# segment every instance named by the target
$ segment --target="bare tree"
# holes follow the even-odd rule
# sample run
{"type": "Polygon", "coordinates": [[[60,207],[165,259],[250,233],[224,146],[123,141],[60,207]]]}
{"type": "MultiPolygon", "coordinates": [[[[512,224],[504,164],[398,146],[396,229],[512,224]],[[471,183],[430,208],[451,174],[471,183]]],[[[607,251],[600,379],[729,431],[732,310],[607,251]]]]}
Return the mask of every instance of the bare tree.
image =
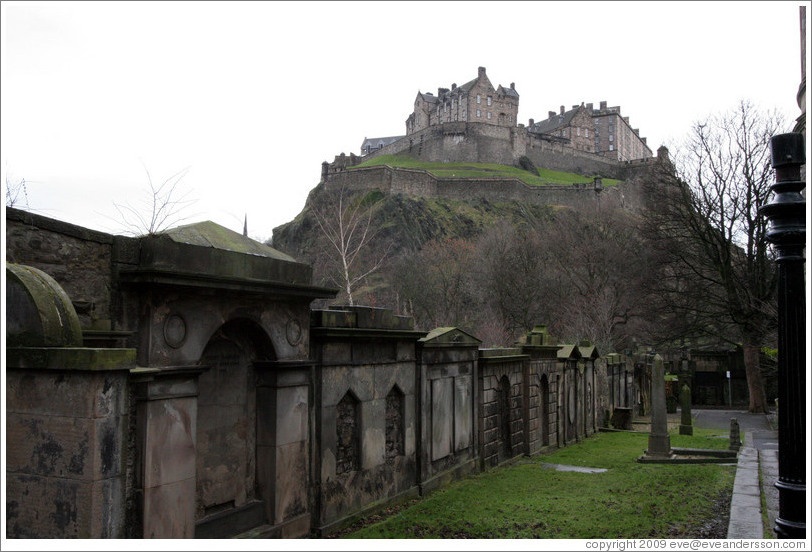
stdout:
{"type": "Polygon", "coordinates": [[[513,339],[536,324],[551,317],[550,299],[556,296],[555,282],[551,279],[548,269],[551,263],[548,250],[545,246],[546,237],[526,225],[516,228],[504,220],[485,232],[478,244],[477,270],[474,276],[486,306],[497,314],[513,339]]]}
{"type": "Polygon", "coordinates": [[[326,255],[333,265],[329,277],[346,294],[349,305],[354,305],[353,293],[358,285],[382,267],[387,257],[391,245],[384,248],[382,252],[371,259],[365,254],[375,239],[380,227],[373,225],[373,216],[376,204],[366,195],[354,198],[344,187],[340,189],[322,194],[318,200],[314,199],[310,207],[317,224],[328,244],[325,250],[326,255]]]}
{"type": "Polygon", "coordinates": [[[742,345],[752,413],[766,411],[767,407],[759,360],[760,349],[776,327],[776,273],[765,237],[768,223],[758,215],[758,209],[767,202],[770,184],[774,179],[770,160],[769,141],[784,125],[778,114],[761,112],[748,102],[742,100],[736,109],[695,124],[677,161],[679,179],[662,175],[650,196],[654,199],[649,215],[649,229],[660,260],[658,294],[666,311],[689,322],[684,328],[742,345]]]}
{"type": "Polygon", "coordinates": [[[197,200],[189,199],[190,191],[182,191],[178,186],[189,170],[188,166],[169,177],[158,185],[154,183],[148,169],[144,166],[148,181],[149,189],[138,205],[113,203],[120,219],[115,222],[122,223],[127,227],[129,232],[135,235],[154,235],[187,219],[187,216],[182,216],[181,212],[197,200]]]}
{"type": "Polygon", "coordinates": [[[414,317],[418,327],[426,330],[441,326],[456,326],[470,329],[478,309],[472,308],[475,299],[470,276],[474,255],[474,246],[470,241],[459,238],[448,238],[429,242],[419,251],[405,255],[398,263],[392,277],[398,295],[407,306],[406,311],[414,317]]]}
{"type": "Polygon", "coordinates": [[[5,189],[6,207],[18,207],[24,205],[25,210],[30,208],[28,199],[27,188],[27,184],[25,178],[21,178],[17,179],[13,178],[6,171],[5,180],[5,189]]]}
{"type": "Polygon", "coordinates": [[[598,204],[577,209],[560,211],[547,239],[552,264],[549,269],[555,273],[560,296],[551,328],[563,338],[576,341],[587,338],[603,352],[630,347],[632,338],[640,334],[644,323],[642,312],[645,304],[643,282],[648,276],[649,251],[641,238],[638,220],[628,212],[615,209],[602,209],[598,204]]]}

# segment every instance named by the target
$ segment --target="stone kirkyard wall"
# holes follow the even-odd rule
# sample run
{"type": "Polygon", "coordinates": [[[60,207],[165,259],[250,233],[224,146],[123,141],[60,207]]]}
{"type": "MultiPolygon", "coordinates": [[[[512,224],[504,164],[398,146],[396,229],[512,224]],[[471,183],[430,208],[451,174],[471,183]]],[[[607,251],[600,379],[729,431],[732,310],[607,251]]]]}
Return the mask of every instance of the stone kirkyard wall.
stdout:
{"type": "Polygon", "coordinates": [[[55,280],[35,268],[9,263],[6,268],[7,282],[6,299],[8,307],[5,359],[7,394],[6,399],[6,519],[8,536],[12,538],[120,538],[125,536],[125,474],[128,453],[126,445],[128,404],[127,383],[130,370],[135,367],[135,350],[84,348],[78,318],[68,296],[55,280]]]}
{"type": "Polygon", "coordinates": [[[319,533],[332,531],[350,516],[381,500],[418,494],[418,424],[416,408],[416,340],[424,334],[414,331],[412,318],[394,316],[390,310],[359,307],[336,307],[330,310],[314,311],[311,348],[317,367],[313,383],[315,402],[312,410],[315,492],[312,498],[313,528],[319,533]]]}
{"type": "MultiPolygon", "coordinates": [[[[34,216],[10,212],[8,259],[51,259],[43,265],[82,293],[81,278],[99,277],[108,287],[108,304],[125,303],[125,321],[137,348],[113,350],[114,362],[101,365],[89,351],[110,351],[80,347],[89,330],[76,323],[71,349],[84,363],[70,357],[58,342],[42,354],[14,353],[9,363],[7,432],[9,436],[7,523],[21,537],[62,536],[172,538],[230,537],[252,529],[264,537],[321,535],[334,531],[363,513],[393,501],[431,491],[451,479],[588,436],[598,425],[596,413],[607,403],[606,377],[600,377],[602,362],[589,372],[595,348],[559,345],[538,326],[512,349],[479,349],[479,340],[456,328],[439,328],[428,333],[413,330],[413,320],[384,309],[354,306],[310,311],[311,300],[333,296],[334,291],[309,285],[310,268],[268,250],[261,254],[237,251],[261,246],[239,235],[227,239],[233,250],[190,244],[198,233],[210,241],[227,230],[204,223],[137,240],[138,247],[116,251],[118,237],[100,236],[34,216]],[[74,258],[96,248],[106,260],[97,264],[74,258]],[[62,240],[67,244],[62,261],[52,255],[62,240]]],[[[20,328],[20,309],[10,309],[8,328],[20,328]]]]}
{"type": "Polygon", "coordinates": [[[527,383],[524,377],[524,366],[528,357],[521,354],[521,349],[488,349],[481,351],[480,359],[479,390],[481,398],[479,405],[481,461],[483,468],[495,466],[527,451],[527,426],[529,421],[525,416],[524,406],[526,393],[524,389],[527,383]]]}
{"type": "Polygon", "coordinates": [[[7,261],[39,268],[56,279],[69,295],[73,301],[83,327],[90,327],[111,320],[112,264],[114,236],[8,207],[6,213],[7,261]]]}

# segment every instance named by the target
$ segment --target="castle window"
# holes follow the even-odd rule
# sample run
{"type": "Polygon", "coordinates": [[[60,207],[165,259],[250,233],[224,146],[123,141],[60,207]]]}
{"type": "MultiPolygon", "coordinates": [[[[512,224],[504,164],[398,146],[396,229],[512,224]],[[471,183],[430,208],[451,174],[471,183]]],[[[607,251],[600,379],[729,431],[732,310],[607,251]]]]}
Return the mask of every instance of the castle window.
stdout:
{"type": "Polygon", "coordinates": [[[589,135],[589,130],[587,129],[585,129],[585,137],[587,137],[588,139],[589,135]]]}
{"type": "Polygon", "coordinates": [[[610,134],[609,139],[610,143],[611,142],[613,141],[613,136],[614,135],[610,134]]]}
{"type": "Polygon", "coordinates": [[[487,105],[490,106],[492,105],[492,98],[491,96],[487,96],[487,105]]]}
{"type": "Polygon", "coordinates": [[[487,119],[491,120],[489,119],[491,119],[491,112],[487,112],[487,119]]]}
{"type": "Polygon", "coordinates": [[[477,94],[476,99],[477,104],[481,104],[481,97],[482,96],[478,95],[477,94]]]}
{"type": "Polygon", "coordinates": [[[481,112],[478,108],[478,110],[476,110],[476,115],[479,119],[481,116],[481,112]]]}
{"type": "Polygon", "coordinates": [[[614,149],[614,148],[613,144],[610,144],[609,147],[609,151],[613,151],[614,149]]]}
{"type": "Polygon", "coordinates": [[[580,136],[581,135],[580,131],[580,127],[578,127],[577,130],[577,136],[580,136]]]}

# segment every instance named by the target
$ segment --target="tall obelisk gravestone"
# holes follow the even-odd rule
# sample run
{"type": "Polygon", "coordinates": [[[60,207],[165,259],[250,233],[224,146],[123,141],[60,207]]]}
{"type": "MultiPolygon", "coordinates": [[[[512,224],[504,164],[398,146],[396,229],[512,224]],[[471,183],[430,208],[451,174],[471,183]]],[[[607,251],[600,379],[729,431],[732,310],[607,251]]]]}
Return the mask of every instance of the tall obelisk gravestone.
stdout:
{"type": "Polygon", "coordinates": [[[662,357],[658,354],[654,356],[651,379],[651,411],[652,419],[648,447],[645,456],[649,458],[669,458],[672,454],[668,432],[664,376],[664,367],[662,357]]]}

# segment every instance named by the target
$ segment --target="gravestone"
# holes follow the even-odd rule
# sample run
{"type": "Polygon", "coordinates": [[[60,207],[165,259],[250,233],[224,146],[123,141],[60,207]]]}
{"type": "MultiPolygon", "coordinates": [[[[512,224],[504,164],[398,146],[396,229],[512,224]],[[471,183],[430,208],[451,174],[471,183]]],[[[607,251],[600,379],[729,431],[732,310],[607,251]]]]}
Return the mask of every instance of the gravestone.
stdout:
{"type": "Polygon", "coordinates": [[[651,429],[646,457],[665,458],[671,457],[672,452],[668,433],[665,390],[664,367],[662,358],[658,353],[654,358],[652,369],[651,398],[651,429]]]}
{"type": "Polygon", "coordinates": [[[680,393],[681,413],[681,423],[679,429],[679,435],[693,435],[691,408],[691,391],[687,384],[684,384],[681,389],[680,393]]]}
{"type": "Polygon", "coordinates": [[[742,443],[740,437],[740,429],[739,424],[736,418],[731,418],[730,423],[730,441],[729,450],[734,451],[738,451],[741,447],[742,443]]]}

